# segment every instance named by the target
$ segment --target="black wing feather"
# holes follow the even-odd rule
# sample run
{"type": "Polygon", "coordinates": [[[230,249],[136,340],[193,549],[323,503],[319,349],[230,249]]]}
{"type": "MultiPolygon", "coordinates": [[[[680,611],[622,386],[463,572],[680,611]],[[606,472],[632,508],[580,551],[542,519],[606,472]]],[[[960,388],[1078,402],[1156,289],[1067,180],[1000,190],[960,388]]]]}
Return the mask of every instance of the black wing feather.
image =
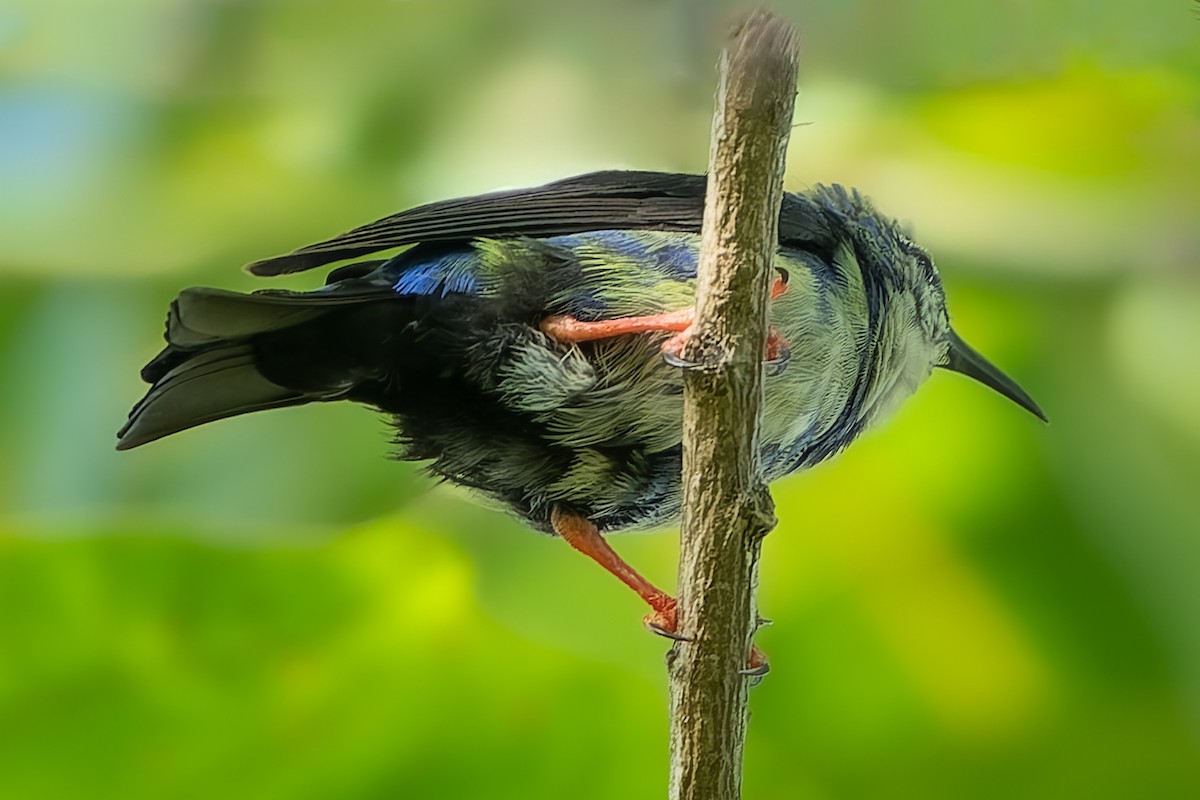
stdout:
{"type": "Polygon", "coordinates": [[[438,202],[401,212],[281,256],[253,262],[246,268],[255,275],[270,276],[297,272],[386,249],[424,242],[465,240],[477,237],[513,235],[536,236],[558,235],[602,228],[653,228],[667,230],[698,231],[702,220],[705,177],[700,175],[628,171],[605,171],[569,178],[536,188],[499,192],[438,202]]]}
{"type": "MultiPolygon", "coordinates": [[[[500,192],[436,202],[401,212],[283,255],[250,263],[247,268],[253,275],[270,276],[293,273],[384,250],[424,242],[466,241],[477,237],[514,236],[544,237],[602,229],[653,229],[699,233],[703,219],[706,176],[700,175],[636,171],[602,171],[564,179],[540,187],[500,192]]],[[[832,235],[826,218],[806,195],[785,195],[780,218],[780,240],[786,244],[803,244],[823,241],[832,235]]]]}

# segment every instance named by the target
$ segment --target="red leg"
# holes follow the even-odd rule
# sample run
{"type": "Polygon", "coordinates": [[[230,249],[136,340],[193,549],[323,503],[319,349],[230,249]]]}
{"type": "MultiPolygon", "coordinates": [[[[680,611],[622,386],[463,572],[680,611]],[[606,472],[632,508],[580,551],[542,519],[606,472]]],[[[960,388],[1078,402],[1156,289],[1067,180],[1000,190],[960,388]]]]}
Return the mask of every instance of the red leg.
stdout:
{"type": "MultiPolygon", "coordinates": [[[[556,341],[567,343],[575,343],[598,340],[628,334],[651,332],[676,332],[662,346],[663,351],[678,358],[691,333],[694,320],[694,307],[666,313],[589,322],[581,321],[569,315],[559,315],[547,317],[540,324],[541,331],[556,341]]],[[[767,359],[774,362],[786,348],[786,342],[772,327],[767,346],[767,359]]],[[[771,287],[770,298],[775,300],[787,291],[787,281],[778,276],[771,287]]]]}
{"type": "Polygon", "coordinates": [[[603,339],[625,334],[665,331],[682,331],[690,327],[695,309],[689,308],[682,310],[655,315],[622,318],[592,322],[584,322],[569,316],[552,316],[543,320],[540,326],[543,333],[560,342],[573,343],[603,339]]]}
{"type": "Polygon", "coordinates": [[[556,533],[575,549],[591,558],[637,593],[654,610],[644,618],[645,624],[653,630],[668,635],[675,633],[677,625],[676,614],[676,600],[649,582],[620,557],[611,547],[593,523],[581,516],[562,512],[556,507],[552,512],[551,523],[556,533]]]}
{"type": "MultiPolygon", "coordinates": [[[[593,524],[584,517],[563,512],[556,508],[551,513],[551,524],[557,534],[575,549],[591,558],[637,593],[653,609],[644,619],[644,624],[653,631],[669,638],[680,638],[677,634],[677,601],[645,579],[615,552],[593,524]]],[[[761,676],[769,670],[768,660],[756,646],[752,645],[745,674],[752,676],[761,676]]]]}

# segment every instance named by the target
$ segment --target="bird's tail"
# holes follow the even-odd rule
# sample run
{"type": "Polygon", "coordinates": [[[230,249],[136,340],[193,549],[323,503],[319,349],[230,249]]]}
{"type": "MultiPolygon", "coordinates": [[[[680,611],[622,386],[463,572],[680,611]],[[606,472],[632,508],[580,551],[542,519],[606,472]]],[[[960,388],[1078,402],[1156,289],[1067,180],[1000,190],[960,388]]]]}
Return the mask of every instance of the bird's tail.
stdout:
{"type": "Polygon", "coordinates": [[[249,295],[209,288],[186,289],[171,305],[166,326],[167,347],[143,368],[141,376],[152,387],[133,408],[118,435],[117,449],[125,450],[201,424],[249,412],[346,397],[356,385],[369,376],[373,366],[356,340],[364,329],[389,322],[377,317],[393,306],[376,293],[347,291],[329,286],[325,292],[260,292],[249,295]]]}

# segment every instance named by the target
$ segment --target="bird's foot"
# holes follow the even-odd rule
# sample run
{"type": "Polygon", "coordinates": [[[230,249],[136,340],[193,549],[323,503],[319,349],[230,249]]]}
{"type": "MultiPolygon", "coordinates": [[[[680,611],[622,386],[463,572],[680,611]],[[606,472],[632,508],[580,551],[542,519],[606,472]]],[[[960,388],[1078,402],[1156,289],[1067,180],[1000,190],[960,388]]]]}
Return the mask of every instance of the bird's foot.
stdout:
{"type": "Polygon", "coordinates": [[[645,627],[657,635],[677,641],[690,641],[691,638],[677,632],[677,601],[672,597],[664,595],[656,601],[649,601],[654,610],[647,614],[642,620],[645,627]]]}
{"type": "Polygon", "coordinates": [[[769,661],[763,653],[757,647],[752,645],[747,667],[739,673],[750,678],[755,684],[770,671],[769,661]]]}
{"type": "MultiPolygon", "coordinates": [[[[654,598],[645,598],[654,609],[644,617],[643,623],[652,633],[677,641],[693,641],[692,637],[678,632],[677,609],[677,600],[664,594],[654,598]]],[[[765,655],[752,644],[746,667],[739,673],[750,678],[756,683],[770,671],[769,662],[765,655]]],[[[770,623],[759,618],[757,627],[770,623]]]]}
{"type": "MultiPolygon", "coordinates": [[[[765,350],[765,364],[768,376],[777,376],[785,371],[790,361],[791,355],[790,345],[773,325],[769,329],[765,350]]],[[[683,358],[681,353],[694,329],[690,326],[674,335],[663,344],[661,350],[663,360],[669,365],[683,369],[694,369],[700,367],[699,363],[683,358]]]]}
{"type": "Polygon", "coordinates": [[[774,326],[770,326],[765,351],[765,364],[768,376],[778,376],[786,370],[791,358],[791,350],[790,345],[774,326]]]}
{"type": "MultiPolygon", "coordinates": [[[[556,507],[552,511],[550,520],[553,530],[570,545],[595,561],[637,593],[653,609],[644,619],[645,626],[656,634],[678,641],[691,641],[692,637],[678,632],[677,600],[652,584],[638,573],[615,552],[600,533],[597,527],[585,517],[556,507]]],[[[767,659],[756,647],[752,647],[746,667],[742,672],[756,682],[768,669],[767,659]]],[[[756,625],[762,626],[766,621],[759,618],[756,625]]]]}
{"type": "Polygon", "coordinates": [[[668,365],[682,369],[694,369],[700,367],[699,363],[683,358],[682,351],[693,332],[694,326],[690,325],[687,328],[677,333],[664,342],[661,348],[662,358],[668,365]]]}
{"type": "MultiPolygon", "coordinates": [[[[756,685],[770,670],[769,661],[763,652],[752,644],[747,666],[748,667],[740,672],[752,679],[752,685],[756,685]]],[[[757,614],[755,625],[755,633],[760,628],[771,625],[772,621],[757,614]]]]}

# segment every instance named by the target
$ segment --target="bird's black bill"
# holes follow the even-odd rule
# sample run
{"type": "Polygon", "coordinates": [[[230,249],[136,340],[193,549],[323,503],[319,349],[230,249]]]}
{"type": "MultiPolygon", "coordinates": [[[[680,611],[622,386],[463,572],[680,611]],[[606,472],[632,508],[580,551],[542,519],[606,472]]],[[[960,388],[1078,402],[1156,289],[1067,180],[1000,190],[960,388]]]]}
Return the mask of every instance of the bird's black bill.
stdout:
{"type": "Polygon", "coordinates": [[[1039,418],[1044,422],[1049,421],[1035,401],[1011,379],[965,342],[954,331],[950,331],[948,338],[949,344],[946,363],[942,367],[969,376],[1011,400],[1039,418]]]}

